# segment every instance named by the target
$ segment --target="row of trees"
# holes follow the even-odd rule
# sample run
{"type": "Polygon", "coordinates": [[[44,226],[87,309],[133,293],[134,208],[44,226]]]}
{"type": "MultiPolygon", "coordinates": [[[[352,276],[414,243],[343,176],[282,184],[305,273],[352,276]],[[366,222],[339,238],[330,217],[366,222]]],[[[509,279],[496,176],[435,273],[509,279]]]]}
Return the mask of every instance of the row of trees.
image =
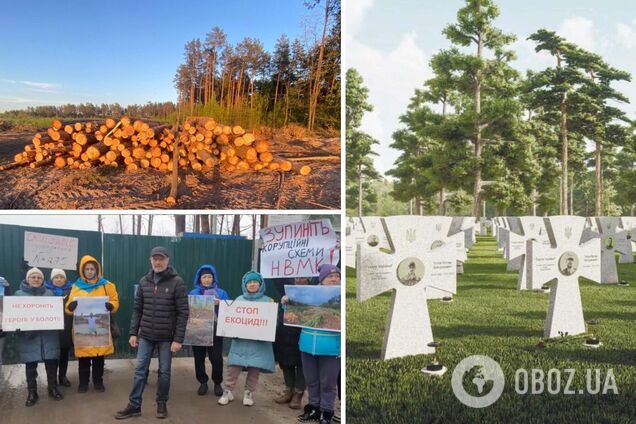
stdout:
{"type": "Polygon", "coordinates": [[[173,102],[149,102],[143,105],[139,105],[135,104],[126,106],[122,106],[118,103],[108,104],[103,103],[99,105],[96,104],[90,103],[72,104],[68,104],[57,106],[36,106],[28,107],[23,110],[15,110],[4,112],[1,116],[14,116],[22,114],[29,116],[46,118],[52,117],[77,119],[99,117],[120,117],[124,115],[143,118],[152,118],[162,120],[169,120],[176,112],[176,104],[173,102]]]}
{"type": "Polygon", "coordinates": [[[632,80],[629,73],[611,67],[600,56],[585,50],[548,30],[540,29],[528,38],[536,43],[536,52],[546,52],[554,58],[554,65],[539,72],[518,73],[510,64],[516,57],[509,47],[516,40],[514,35],[504,33],[492,24],[500,9],[490,0],[466,0],[466,6],[459,10],[457,23],[448,25],[443,32],[452,46],[437,53],[430,62],[434,76],[418,89],[400,120],[404,127],[394,133],[392,147],[402,152],[394,166],[387,174],[395,178],[393,196],[402,201],[415,201],[415,213],[446,213],[449,205],[456,209],[470,204],[473,216],[479,216],[485,200],[495,205],[495,214],[574,214],[595,215],[632,213],[636,198],[634,167],[636,160],[636,146],[632,122],[615,104],[628,102],[627,97],[615,89],[615,82],[632,80]],[[587,145],[595,149],[588,153],[587,145]]]}
{"type": "Polygon", "coordinates": [[[340,103],[340,0],[309,0],[304,3],[310,9],[321,7],[323,11],[320,31],[315,40],[303,42],[298,38],[292,41],[284,34],[280,36],[273,52],[266,52],[259,39],[248,37],[234,45],[228,43],[226,34],[218,25],[206,34],[204,41],[196,38],[185,44],[184,62],[177,68],[174,83],[179,95],[179,102],[185,106],[189,114],[211,115],[220,120],[251,126],[258,124],[279,127],[293,123],[305,125],[309,130],[319,127],[339,129],[340,103]]]}

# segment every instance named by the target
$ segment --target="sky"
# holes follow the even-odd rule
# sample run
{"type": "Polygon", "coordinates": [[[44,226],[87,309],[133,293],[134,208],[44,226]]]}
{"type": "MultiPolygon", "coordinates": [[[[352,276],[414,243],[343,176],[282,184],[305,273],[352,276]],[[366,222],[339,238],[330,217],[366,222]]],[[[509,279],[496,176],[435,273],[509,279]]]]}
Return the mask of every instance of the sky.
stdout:
{"type": "MultiPolygon", "coordinates": [[[[16,215],[10,214],[0,214],[0,224],[27,226],[42,228],[52,228],[91,231],[98,231],[98,214],[45,214],[33,213],[16,215]]],[[[152,236],[175,236],[174,214],[156,214],[153,219],[152,236]]],[[[119,215],[115,214],[101,214],[103,228],[105,233],[121,234],[119,215]]],[[[241,235],[252,238],[252,215],[242,214],[241,221],[241,235]]],[[[132,214],[121,215],[121,222],[124,234],[132,234],[132,214]]],[[[277,214],[277,218],[286,222],[305,219],[306,215],[286,214],[277,214]]],[[[227,235],[234,218],[230,215],[225,215],[223,227],[227,235]]],[[[186,216],[186,232],[193,232],[193,224],[192,213],[186,216]]],[[[148,214],[142,216],[142,234],[147,235],[147,222],[148,214]]]]}
{"type": "MultiPolygon", "coordinates": [[[[373,112],[365,114],[361,129],[381,142],[374,150],[379,154],[375,159],[376,168],[383,173],[391,168],[400,153],[390,148],[392,133],[400,128],[399,117],[405,110],[411,96],[432,74],[429,65],[430,58],[439,50],[451,46],[442,33],[445,26],[456,21],[456,12],[466,4],[461,0],[434,1],[430,0],[358,0],[346,2],[344,26],[345,42],[344,68],[355,67],[363,77],[365,86],[370,90],[369,100],[374,106],[373,112]]],[[[552,30],[584,48],[603,56],[606,62],[617,68],[631,72],[636,79],[636,8],[631,0],[607,0],[602,2],[594,0],[536,0],[523,2],[512,0],[495,0],[501,13],[494,23],[506,33],[516,33],[517,39],[513,47],[519,58],[511,65],[523,73],[528,69],[538,70],[553,65],[553,60],[545,54],[536,54],[534,44],[525,39],[539,28],[552,30]]],[[[631,104],[619,105],[632,119],[636,118],[636,81],[614,85],[631,99],[631,104]]]]}
{"type": "Polygon", "coordinates": [[[117,102],[123,105],[177,100],[173,80],[177,68],[183,61],[183,46],[197,36],[204,42],[206,33],[217,25],[226,32],[230,44],[235,44],[245,37],[259,38],[267,51],[272,51],[278,38],[284,33],[292,40],[296,37],[313,41],[317,9],[310,10],[305,7],[302,0],[241,0],[237,1],[197,0],[178,2],[163,0],[138,0],[132,1],[114,0],[107,2],[71,0],[49,1],[23,0],[3,2],[0,20],[0,111],[26,108],[28,106],[89,102],[96,104],[117,102]]]}

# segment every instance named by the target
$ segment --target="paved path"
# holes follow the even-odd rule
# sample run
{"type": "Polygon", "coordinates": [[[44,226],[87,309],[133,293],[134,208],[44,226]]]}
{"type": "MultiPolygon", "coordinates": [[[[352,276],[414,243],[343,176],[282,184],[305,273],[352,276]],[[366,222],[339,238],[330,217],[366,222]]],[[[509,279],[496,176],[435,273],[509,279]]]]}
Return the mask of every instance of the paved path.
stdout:
{"type": "Polygon", "coordinates": [[[211,389],[205,396],[197,396],[198,383],[195,378],[193,358],[175,358],[173,362],[170,397],[168,404],[169,418],[159,422],[155,417],[155,399],[157,359],[152,359],[150,379],[145,391],[141,417],[118,421],[113,418],[115,411],[125,408],[131,387],[135,361],[130,359],[106,360],[105,381],[106,393],[99,393],[92,390],[92,385],[87,394],[77,394],[77,361],[70,362],[68,376],[73,385],[69,388],[61,387],[65,397],[62,401],[55,401],[47,397],[44,365],[40,364],[38,369],[40,401],[34,406],[27,409],[24,405],[27,392],[23,365],[4,365],[0,377],[0,423],[5,424],[32,423],[49,424],[88,423],[95,424],[121,422],[140,424],[145,423],[175,423],[192,424],[216,422],[230,424],[254,423],[265,424],[295,423],[299,411],[290,409],[287,405],[278,405],[272,400],[283,387],[282,372],[277,368],[276,374],[261,374],[259,389],[254,395],[255,405],[249,408],[242,405],[242,396],[245,373],[241,377],[235,391],[235,400],[226,406],[220,406],[211,389]]]}

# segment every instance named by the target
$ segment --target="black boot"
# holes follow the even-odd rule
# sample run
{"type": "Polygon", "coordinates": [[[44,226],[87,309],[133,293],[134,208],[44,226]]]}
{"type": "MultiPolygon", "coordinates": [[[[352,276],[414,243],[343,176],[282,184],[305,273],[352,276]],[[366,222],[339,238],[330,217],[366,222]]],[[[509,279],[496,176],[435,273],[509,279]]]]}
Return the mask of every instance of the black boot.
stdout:
{"type": "Polygon", "coordinates": [[[298,421],[300,422],[319,421],[321,416],[321,412],[319,407],[310,404],[306,404],[304,408],[304,413],[298,416],[298,421]]]}
{"type": "Polygon", "coordinates": [[[53,384],[48,386],[48,395],[55,400],[58,401],[63,399],[63,395],[62,394],[59,390],[56,384],[53,384]]]}
{"type": "Polygon", "coordinates": [[[223,391],[224,391],[222,386],[220,385],[222,384],[216,384],[215,382],[214,387],[214,392],[217,397],[219,397],[223,395],[223,391]]]}
{"type": "Polygon", "coordinates": [[[115,418],[119,420],[142,415],[141,414],[141,408],[139,407],[135,407],[130,404],[128,404],[125,409],[121,410],[116,413],[115,418]]]}
{"type": "Polygon", "coordinates": [[[67,387],[71,387],[71,383],[66,376],[60,376],[58,380],[59,385],[62,386],[67,387]]]}
{"type": "Polygon", "coordinates": [[[202,383],[199,388],[197,392],[198,395],[202,396],[206,394],[208,390],[208,386],[207,383],[202,383]]]}
{"type": "Polygon", "coordinates": [[[163,419],[168,417],[167,405],[166,402],[157,402],[157,409],[156,418],[163,419]]]}
{"type": "Polygon", "coordinates": [[[94,381],[94,389],[99,392],[105,392],[105,387],[103,383],[103,381],[94,381]]]}
{"type": "Polygon", "coordinates": [[[322,414],[322,416],[320,420],[320,424],[331,424],[333,416],[334,416],[334,412],[328,411],[323,411],[322,414]]]}
{"type": "Polygon", "coordinates": [[[34,388],[30,388],[29,390],[28,388],[28,394],[27,399],[24,406],[28,407],[33,406],[38,401],[39,397],[37,391],[38,390],[34,388]]]}

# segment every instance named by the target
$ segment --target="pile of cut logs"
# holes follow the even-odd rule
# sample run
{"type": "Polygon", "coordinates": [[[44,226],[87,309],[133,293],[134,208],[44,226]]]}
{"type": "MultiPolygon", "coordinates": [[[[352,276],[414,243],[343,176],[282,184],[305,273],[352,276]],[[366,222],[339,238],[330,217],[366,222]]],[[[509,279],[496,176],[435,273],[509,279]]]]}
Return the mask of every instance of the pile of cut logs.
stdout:
{"type": "Polygon", "coordinates": [[[197,171],[209,172],[217,165],[222,172],[270,170],[293,171],[301,175],[308,175],[311,171],[310,166],[294,165],[290,161],[275,158],[266,139],[257,138],[253,133],[247,132],[240,126],[229,126],[218,124],[211,118],[201,117],[189,118],[175,134],[171,125],[152,124],[143,120],[133,120],[124,116],[119,121],[109,118],[102,122],[86,122],[64,123],[55,119],[45,134],[37,133],[32,140],[32,144],[25,146],[24,151],[15,155],[13,163],[3,166],[0,170],[23,166],[34,168],[51,164],[58,168],[86,169],[102,165],[123,168],[129,171],[152,168],[162,171],[171,171],[174,167],[174,154],[179,168],[189,167],[197,171]]]}

